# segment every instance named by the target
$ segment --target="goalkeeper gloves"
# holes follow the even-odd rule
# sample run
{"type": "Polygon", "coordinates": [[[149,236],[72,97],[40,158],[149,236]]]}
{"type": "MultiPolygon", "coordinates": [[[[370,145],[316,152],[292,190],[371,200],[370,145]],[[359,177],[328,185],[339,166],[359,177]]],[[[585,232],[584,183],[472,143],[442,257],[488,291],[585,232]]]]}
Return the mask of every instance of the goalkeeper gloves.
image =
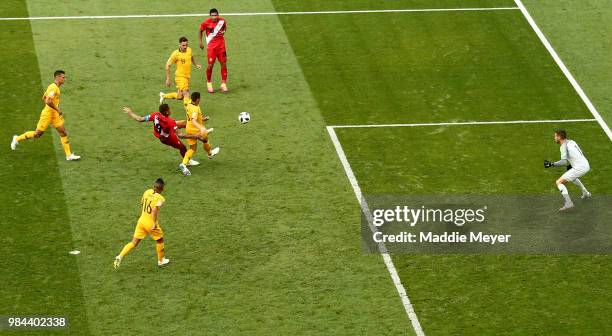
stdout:
{"type": "Polygon", "coordinates": [[[553,167],[553,163],[547,160],[544,160],[544,168],[548,168],[553,167]]]}

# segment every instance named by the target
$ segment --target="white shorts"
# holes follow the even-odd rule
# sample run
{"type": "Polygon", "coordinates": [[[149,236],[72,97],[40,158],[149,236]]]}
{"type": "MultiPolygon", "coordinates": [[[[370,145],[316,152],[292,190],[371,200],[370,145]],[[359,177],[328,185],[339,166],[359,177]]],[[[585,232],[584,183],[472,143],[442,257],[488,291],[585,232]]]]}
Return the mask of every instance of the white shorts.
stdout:
{"type": "Polygon", "coordinates": [[[564,179],[564,180],[572,182],[578,178],[582,177],[583,176],[587,173],[588,173],[590,169],[584,170],[579,170],[575,168],[571,168],[571,169],[567,171],[560,177],[564,179]]]}

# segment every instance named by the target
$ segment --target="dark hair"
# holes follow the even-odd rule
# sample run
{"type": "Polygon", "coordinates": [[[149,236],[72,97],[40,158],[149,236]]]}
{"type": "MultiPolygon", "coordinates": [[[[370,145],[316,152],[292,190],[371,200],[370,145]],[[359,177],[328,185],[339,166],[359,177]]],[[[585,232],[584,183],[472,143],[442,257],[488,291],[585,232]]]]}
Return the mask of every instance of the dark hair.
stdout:
{"type": "Polygon", "coordinates": [[[209,14],[211,14],[215,13],[219,14],[218,10],[216,8],[212,8],[211,10],[210,8],[209,14]]]}
{"type": "Polygon", "coordinates": [[[179,43],[186,42],[189,40],[187,38],[183,36],[184,37],[180,37],[179,39],[179,43]]]}
{"type": "Polygon", "coordinates": [[[54,73],[54,77],[56,77],[62,74],[65,74],[65,71],[61,70],[56,70],[54,73]]]}
{"type": "Polygon", "coordinates": [[[199,100],[201,96],[199,92],[196,91],[191,94],[191,100],[194,101],[199,100]]]}
{"type": "Polygon", "coordinates": [[[555,133],[556,134],[562,138],[562,139],[566,139],[567,138],[567,134],[565,130],[556,130],[555,133]]]}
{"type": "Polygon", "coordinates": [[[166,111],[167,113],[170,109],[168,104],[164,103],[159,106],[159,112],[160,112],[165,115],[166,115],[166,111]]]}
{"type": "Polygon", "coordinates": [[[165,184],[164,180],[160,177],[161,178],[157,178],[155,182],[155,185],[158,186],[164,186],[165,184]]]}

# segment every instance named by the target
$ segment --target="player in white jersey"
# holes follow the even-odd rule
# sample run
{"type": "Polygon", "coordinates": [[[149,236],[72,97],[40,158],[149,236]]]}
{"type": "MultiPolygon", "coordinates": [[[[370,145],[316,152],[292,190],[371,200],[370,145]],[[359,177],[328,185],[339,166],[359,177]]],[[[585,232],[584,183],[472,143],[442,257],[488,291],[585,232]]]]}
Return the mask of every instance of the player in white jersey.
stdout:
{"type": "Polygon", "coordinates": [[[565,201],[564,206],[558,211],[565,211],[572,208],[574,205],[570,197],[565,183],[569,181],[573,183],[581,189],[583,199],[590,198],[591,194],[586,188],[579,178],[583,176],[590,171],[590,164],[582,151],[575,141],[567,139],[567,133],[563,130],[557,130],[554,135],[554,141],[560,145],[561,160],[555,162],[551,162],[547,160],[544,161],[544,168],[567,166],[567,170],[560,178],[556,180],[556,184],[565,201]]]}

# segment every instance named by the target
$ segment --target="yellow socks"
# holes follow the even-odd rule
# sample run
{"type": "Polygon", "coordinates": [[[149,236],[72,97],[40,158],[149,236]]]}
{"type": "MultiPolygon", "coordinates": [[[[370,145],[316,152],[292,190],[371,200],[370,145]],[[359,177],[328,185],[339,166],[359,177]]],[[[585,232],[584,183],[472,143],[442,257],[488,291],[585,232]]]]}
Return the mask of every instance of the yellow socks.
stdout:
{"type": "Polygon", "coordinates": [[[212,146],[208,143],[204,143],[204,148],[210,157],[211,154],[212,156],[212,146]]]}
{"type": "Polygon", "coordinates": [[[163,98],[166,99],[177,99],[177,93],[175,92],[171,93],[167,93],[163,95],[163,98]]]}
{"type": "Polygon", "coordinates": [[[60,140],[66,156],[68,156],[72,153],[70,148],[69,141],[67,136],[63,137],[60,137],[60,140]]]}
{"type": "Polygon", "coordinates": [[[163,260],[165,253],[164,243],[163,242],[161,243],[157,242],[159,243],[156,243],[156,249],[158,258],[159,259],[157,260],[161,262],[163,260]]]}
{"type": "Polygon", "coordinates": [[[28,131],[18,136],[16,140],[19,142],[23,141],[24,140],[34,138],[34,137],[36,133],[35,131],[28,131]]]}
{"type": "Polygon", "coordinates": [[[183,159],[182,164],[187,165],[187,164],[195,152],[192,148],[188,149],[183,159]]]}
{"type": "Polygon", "coordinates": [[[120,257],[122,258],[132,250],[135,246],[133,242],[128,242],[130,243],[126,244],[120,253],[120,257]]]}

